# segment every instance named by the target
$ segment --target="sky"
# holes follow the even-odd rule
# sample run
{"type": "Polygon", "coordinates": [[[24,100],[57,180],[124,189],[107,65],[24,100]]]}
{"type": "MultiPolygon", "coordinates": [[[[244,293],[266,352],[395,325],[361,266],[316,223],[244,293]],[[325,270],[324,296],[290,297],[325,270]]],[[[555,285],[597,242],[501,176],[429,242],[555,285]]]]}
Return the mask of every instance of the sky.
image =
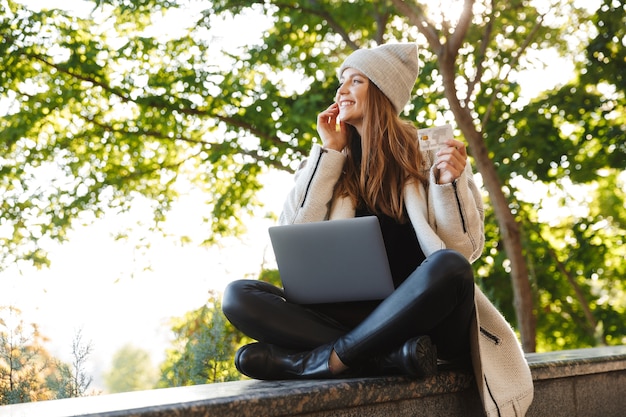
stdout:
{"type": "MultiPolygon", "coordinates": [[[[26,323],[37,323],[43,335],[50,339],[44,347],[53,355],[65,361],[71,360],[71,345],[76,332],[81,331],[84,340],[90,343],[93,349],[87,365],[88,370],[94,378],[93,389],[104,390],[101,374],[109,370],[113,353],[128,343],[149,352],[156,367],[164,358],[164,353],[170,342],[169,321],[201,306],[207,301],[210,289],[220,291],[233,279],[257,276],[263,264],[273,266],[274,259],[266,230],[273,222],[262,217],[245,219],[249,232],[240,239],[225,239],[219,246],[208,248],[189,246],[182,247],[174,241],[154,235],[150,250],[144,253],[136,250],[133,242],[115,241],[111,235],[123,224],[132,222],[145,216],[145,208],[138,204],[127,216],[107,216],[91,225],[77,228],[71,232],[67,243],[55,246],[50,254],[51,265],[49,269],[13,268],[0,274],[0,305],[11,305],[19,308],[26,323]]],[[[206,208],[192,192],[179,201],[166,222],[167,230],[190,235],[203,225],[188,220],[199,221],[206,208]]],[[[267,185],[260,195],[265,211],[279,214],[285,194],[291,186],[292,178],[287,174],[274,172],[264,179],[267,185]]],[[[562,79],[564,70],[562,64],[524,76],[528,80],[526,94],[532,96],[553,84],[549,72],[562,79]]],[[[241,25],[224,22],[216,25],[217,41],[235,46],[246,43],[254,33],[240,30],[241,25]]],[[[82,1],[47,0],[45,4],[81,7],[82,1]]],[[[28,0],[34,6],[41,0],[28,0]]],[[[162,24],[171,31],[171,24],[162,24]]]]}

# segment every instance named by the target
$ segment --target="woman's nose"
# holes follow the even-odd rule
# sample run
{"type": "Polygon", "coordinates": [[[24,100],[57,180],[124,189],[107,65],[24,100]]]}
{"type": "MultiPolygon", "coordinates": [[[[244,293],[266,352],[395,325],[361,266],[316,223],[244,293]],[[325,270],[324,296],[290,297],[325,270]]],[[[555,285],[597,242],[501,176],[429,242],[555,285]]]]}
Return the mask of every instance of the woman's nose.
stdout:
{"type": "Polygon", "coordinates": [[[339,97],[340,95],[345,93],[346,88],[345,84],[342,84],[338,87],[336,97],[339,97]]]}

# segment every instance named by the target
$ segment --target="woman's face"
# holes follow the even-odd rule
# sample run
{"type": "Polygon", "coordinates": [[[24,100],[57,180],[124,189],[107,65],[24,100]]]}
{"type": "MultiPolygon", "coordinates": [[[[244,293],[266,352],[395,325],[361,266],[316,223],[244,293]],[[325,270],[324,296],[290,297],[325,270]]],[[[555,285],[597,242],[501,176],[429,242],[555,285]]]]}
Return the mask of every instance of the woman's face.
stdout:
{"type": "Polygon", "coordinates": [[[367,94],[370,81],[364,74],[357,70],[352,68],[348,68],[343,71],[340,80],[340,85],[337,91],[336,99],[339,109],[339,118],[344,122],[354,126],[359,130],[363,121],[367,94]]]}

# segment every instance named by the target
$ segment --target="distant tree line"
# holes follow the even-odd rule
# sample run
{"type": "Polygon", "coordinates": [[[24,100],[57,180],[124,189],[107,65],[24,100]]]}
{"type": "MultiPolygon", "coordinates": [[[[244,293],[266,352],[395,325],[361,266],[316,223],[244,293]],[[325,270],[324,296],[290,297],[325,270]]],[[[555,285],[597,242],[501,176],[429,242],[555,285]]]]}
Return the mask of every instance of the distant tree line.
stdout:
{"type": "MultiPolygon", "coordinates": [[[[220,306],[220,294],[212,292],[205,306],[177,318],[172,318],[170,329],[174,338],[172,344],[166,351],[166,358],[159,368],[154,367],[147,351],[127,344],[120,348],[113,356],[109,369],[103,375],[107,393],[112,393],[237,380],[242,378],[233,365],[232,358],[237,347],[245,341],[244,336],[235,330],[223,317],[220,306]]],[[[93,379],[86,365],[93,348],[92,344],[84,340],[82,330],[77,331],[71,345],[71,363],[66,363],[50,355],[45,346],[48,341],[39,331],[37,324],[26,324],[21,317],[21,312],[13,307],[0,307],[0,406],[5,405],[38,401],[99,395],[100,391],[90,390],[93,379]]]]}

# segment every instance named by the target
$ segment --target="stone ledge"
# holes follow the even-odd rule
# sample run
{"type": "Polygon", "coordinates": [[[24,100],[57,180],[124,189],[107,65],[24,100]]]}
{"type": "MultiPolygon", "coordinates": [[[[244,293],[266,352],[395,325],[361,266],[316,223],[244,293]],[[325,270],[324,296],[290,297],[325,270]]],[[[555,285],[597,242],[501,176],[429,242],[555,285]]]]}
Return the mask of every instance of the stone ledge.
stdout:
{"type": "Polygon", "coordinates": [[[568,377],[626,370],[626,346],[612,346],[608,347],[601,347],[550,352],[525,354],[531,368],[534,380],[552,379],[562,377],[568,377]]]}
{"type": "Polygon", "coordinates": [[[534,400],[528,412],[528,417],[587,417],[591,416],[614,417],[625,416],[626,404],[626,346],[614,346],[541,353],[526,354],[532,372],[535,390],[534,400]]]}
{"type": "MultiPolygon", "coordinates": [[[[71,416],[110,417],[163,417],[168,416],[203,417],[215,416],[251,417],[296,416],[317,417],[328,416],[357,417],[365,416],[461,416],[465,417],[484,416],[472,374],[466,371],[445,371],[434,377],[421,380],[397,377],[307,381],[256,381],[252,380],[135,392],[22,404],[0,407],[0,417],[67,417],[71,416]]],[[[565,417],[598,415],[611,416],[626,409],[626,396],[623,388],[626,384],[626,346],[618,346],[534,354],[527,355],[535,383],[535,399],[527,416],[565,417]]]]}
{"type": "Polygon", "coordinates": [[[0,407],[0,416],[23,417],[39,416],[52,417],[87,416],[109,417],[128,416],[154,417],[177,416],[195,417],[218,416],[234,416],[241,417],[337,415],[338,410],[353,409],[352,413],[340,415],[387,415],[383,414],[365,414],[369,408],[378,408],[413,400],[465,393],[472,390],[474,378],[470,373],[448,371],[431,378],[417,380],[401,377],[367,378],[307,381],[259,381],[251,380],[134,392],[32,403],[0,407]]]}

